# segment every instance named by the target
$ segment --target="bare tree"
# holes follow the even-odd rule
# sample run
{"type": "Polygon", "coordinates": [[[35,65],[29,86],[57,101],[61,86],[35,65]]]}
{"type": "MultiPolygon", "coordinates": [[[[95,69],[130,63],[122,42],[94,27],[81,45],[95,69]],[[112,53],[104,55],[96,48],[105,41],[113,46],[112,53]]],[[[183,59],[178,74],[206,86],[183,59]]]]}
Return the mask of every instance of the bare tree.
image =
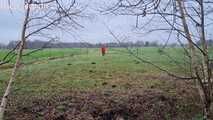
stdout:
{"type": "MultiPolygon", "coordinates": [[[[77,20],[82,12],[83,8],[79,6],[77,2],[74,0],[23,0],[25,9],[24,10],[25,13],[24,18],[21,35],[20,41],[15,48],[8,53],[5,57],[6,59],[12,53],[14,54],[11,56],[16,56],[16,61],[10,77],[10,79],[4,94],[1,101],[0,110],[0,120],[3,120],[8,100],[9,94],[10,96],[12,86],[19,68],[25,47],[26,41],[40,38],[41,39],[47,39],[52,38],[52,34],[58,30],[63,30],[67,29],[71,30],[76,29],[79,27],[83,27],[77,22],[77,20]],[[17,50],[17,54],[13,53],[17,50]]],[[[10,0],[8,4],[11,4],[10,0]]]]}
{"type": "MultiPolygon", "coordinates": [[[[148,31],[145,33],[152,33],[162,31],[166,31],[169,33],[166,43],[163,48],[165,48],[169,40],[175,36],[176,36],[177,40],[180,45],[184,50],[188,58],[186,62],[190,68],[190,74],[184,77],[171,72],[167,70],[163,69],[159,66],[149,61],[148,61],[129,50],[129,53],[140,60],[144,62],[152,65],[165,72],[169,75],[178,78],[195,80],[196,84],[203,106],[203,115],[205,120],[209,120],[211,111],[210,112],[211,105],[213,101],[213,90],[212,69],[210,68],[211,60],[208,47],[207,40],[210,39],[208,34],[208,28],[212,25],[212,21],[213,7],[212,9],[213,2],[206,0],[117,0],[114,4],[109,6],[102,11],[106,14],[136,16],[136,27],[144,31],[148,31]],[[141,28],[139,17],[149,19],[141,28]],[[186,40],[188,46],[183,45],[183,41],[181,40],[186,40]],[[201,41],[201,46],[197,45],[195,41],[201,41]],[[154,23],[157,21],[158,25],[154,27],[154,23]]],[[[121,40],[110,30],[109,30],[112,36],[118,41],[121,40]]]]}

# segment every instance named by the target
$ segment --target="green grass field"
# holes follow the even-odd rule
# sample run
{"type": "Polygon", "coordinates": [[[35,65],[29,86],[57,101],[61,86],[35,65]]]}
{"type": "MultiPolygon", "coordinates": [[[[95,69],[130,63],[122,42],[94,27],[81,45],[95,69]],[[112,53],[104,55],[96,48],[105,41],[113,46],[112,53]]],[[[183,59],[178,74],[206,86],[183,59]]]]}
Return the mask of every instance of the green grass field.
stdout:
{"type": "MultiPolygon", "coordinates": [[[[92,49],[69,49],[48,49],[37,52],[23,58],[23,64],[16,78],[17,78],[13,86],[12,95],[19,98],[33,96],[50,98],[56,94],[60,95],[69,91],[118,91],[130,91],[135,89],[144,90],[154,89],[164,91],[172,96],[180,95],[183,93],[179,93],[183,89],[191,93],[191,89],[188,91],[186,86],[181,86],[182,82],[175,84],[171,81],[169,81],[175,79],[170,77],[165,73],[151,65],[143,62],[130,55],[126,49],[116,48],[111,48],[105,56],[101,56],[99,49],[92,49]]],[[[160,54],[158,48],[140,48],[139,50],[135,49],[130,49],[137,55],[146,60],[150,61],[164,69],[179,75],[187,75],[188,73],[187,65],[182,61],[187,59],[180,48],[165,48],[166,54],[160,54]],[[170,59],[171,56],[173,60],[170,59]]],[[[0,96],[2,96],[11,72],[12,64],[15,62],[13,61],[8,64],[0,66],[0,96]]],[[[179,108],[184,111],[192,111],[193,107],[189,108],[179,108]]],[[[7,51],[0,51],[0,59],[5,55],[7,51]]],[[[197,115],[193,115],[189,117],[194,117],[197,115]]],[[[28,49],[25,53],[29,52],[28,49]]]]}
{"type": "MultiPolygon", "coordinates": [[[[120,74],[124,73],[129,74],[139,74],[143,73],[150,74],[159,74],[159,70],[151,65],[142,62],[129,54],[127,50],[117,48],[113,48],[108,50],[107,56],[102,57],[99,52],[99,49],[89,49],[89,53],[87,53],[87,49],[50,49],[39,51],[28,56],[23,57],[24,66],[21,71],[18,75],[15,87],[15,91],[17,92],[21,91],[21,93],[32,92],[39,92],[44,93],[45,90],[51,91],[53,87],[55,91],[55,87],[60,87],[57,90],[61,91],[61,89],[86,88],[92,87],[93,89],[95,84],[99,84],[107,79],[111,79],[112,74],[120,74]]],[[[142,48],[138,50],[138,55],[142,58],[151,62],[167,70],[177,73],[183,73],[187,71],[179,68],[184,66],[182,60],[184,57],[180,49],[166,49],[167,53],[181,64],[177,66],[170,58],[163,54],[159,54],[158,48],[142,48]]],[[[14,61],[10,62],[12,63],[0,67],[1,72],[0,73],[1,79],[0,77],[1,94],[8,78],[11,70],[10,68],[14,61]]],[[[2,57],[7,51],[1,51],[0,56],[2,57]]],[[[30,51],[25,51],[26,53],[30,51]]],[[[133,50],[134,52],[137,50],[133,50]]]]}

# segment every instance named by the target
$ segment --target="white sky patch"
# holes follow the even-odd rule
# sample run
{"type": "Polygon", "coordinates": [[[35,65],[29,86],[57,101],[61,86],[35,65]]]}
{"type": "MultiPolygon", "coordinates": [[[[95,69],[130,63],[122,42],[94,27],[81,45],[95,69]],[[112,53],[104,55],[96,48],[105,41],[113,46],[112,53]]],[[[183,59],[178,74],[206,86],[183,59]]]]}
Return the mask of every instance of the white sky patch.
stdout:
{"type": "MultiPolygon", "coordinates": [[[[123,16],[103,15],[98,11],[104,7],[102,6],[108,4],[106,3],[111,3],[115,0],[108,0],[110,1],[102,0],[81,0],[79,1],[88,7],[85,11],[85,15],[87,15],[90,17],[84,17],[79,19],[79,23],[85,27],[77,30],[65,32],[54,31],[52,34],[59,37],[60,41],[71,42],[81,42],[83,41],[93,43],[112,42],[116,42],[109,33],[106,27],[106,25],[117,34],[124,37],[128,37],[132,41],[139,41],[137,40],[146,41],[157,41],[162,43],[166,41],[168,37],[168,32],[157,31],[152,34],[142,34],[146,32],[146,28],[161,27],[165,27],[162,22],[162,20],[156,21],[156,23],[147,24],[145,28],[140,30],[135,29],[136,23],[136,16],[123,16]]],[[[0,27],[0,43],[8,43],[9,41],[18,40],[20,37],[21,28],[23,20],[23,0],[11,0],[11,5],[13,6],[12,13],[7,8],[8,5],[7,0],[1,0],[0,3],[0,27]]],[[[144,18],[139,18],[139,28],[142,24],[146,24],[148,20],[149,21],[151,17],[144,18]]],[[[213,36],[211,33],[213,27],[209,27],[207,33],[208,31],[208,36],[212,38],[213,36]]],[[[169,42],[176,42],[173,37],[169,42]]]]}

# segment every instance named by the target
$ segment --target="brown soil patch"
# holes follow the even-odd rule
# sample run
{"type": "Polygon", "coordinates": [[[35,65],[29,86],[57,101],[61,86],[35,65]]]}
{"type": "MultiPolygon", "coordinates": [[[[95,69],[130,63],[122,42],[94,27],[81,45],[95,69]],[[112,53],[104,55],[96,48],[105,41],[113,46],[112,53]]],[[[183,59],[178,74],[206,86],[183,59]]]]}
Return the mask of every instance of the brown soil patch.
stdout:
{"type": "Polygon", "coordinates": [[[47,98],[45,97],[41,98],[37,97],[27,98],[18,98],[17,103],[10,103],[9,110],[7,113],[7,120],[44,120],[106,120],[155,120],[159,120],[174,119],[172,120],[190,119],[201,112],[200,105],[198,100],[192,102],[192,97],[182,97],[177,94],[173,95],[156,89],[145,90],[145,91],[135,89],[125,92],[118,91],[114,91],[94,92],[96,91],[88,92],[80,92],[72,91],[60,96],[54,96],[47,98]],[[19,100],[22,99],[23,101],[19,100]]]}

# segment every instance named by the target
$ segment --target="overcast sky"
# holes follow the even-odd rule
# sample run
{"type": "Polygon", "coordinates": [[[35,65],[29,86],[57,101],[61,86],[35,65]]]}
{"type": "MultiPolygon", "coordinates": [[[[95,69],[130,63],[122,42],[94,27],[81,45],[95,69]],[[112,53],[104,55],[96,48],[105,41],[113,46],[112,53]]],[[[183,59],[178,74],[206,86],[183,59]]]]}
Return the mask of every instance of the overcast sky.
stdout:
{"type": "MultiPolygon", "coordinates": [[[[74,32],[72,31],[71,30],[69,34],[63,32],[57,31],[57,36],[61,38],[60,39],[61,41],[70,42],[80,42],[84,41],[94,43],[115,42],[111,35],[109,33],[106,27],[107,25],[114,32],[121,37],[126,37],[129,39],[127,40],[136,41],[140,40],[145,41],[154,41],[165,42],[167,37],[167,34],[163,32],[160,32],[150,35],[139,34],[142,32],[135,29],[136,19],[136,17],[126,16],[103,15],[96,11],[100,7],[102,6],[103,1],[107,2],[105,1],[107,0],[79,0],[82,1],[89,1],[90,3],[89,5],[88,3],[87,11],[89,11],[92,16],[92,19],[86,19],[86,18],[79,20],[80,24],[84,26],[84,28],[80,28],[74,32]]],[[[20,37],[21,27],[23,20],[23,13],[22,6],[19,4],[23,2],[23,0],[12,0],[12,5],[16,7],[12,10],[12,15],[8,8],[7,0],[0,0],[0,43],[4,43],[6,44],[10,41],[14,40],[18,40],[20,37]]],[[[149,18],[145,17],[147,18],[141,18],[140,21],[142,23],[146,23],[146,21],[149,21],[149,18]]],[[[160,20],[155,24],[157,25],[161,23],[160,20]]],[[[156,26],[153,24],[146,27],[154,26],[156,26]]],[[[171,42],[175,42],[172,39],[171,42]]]]}

